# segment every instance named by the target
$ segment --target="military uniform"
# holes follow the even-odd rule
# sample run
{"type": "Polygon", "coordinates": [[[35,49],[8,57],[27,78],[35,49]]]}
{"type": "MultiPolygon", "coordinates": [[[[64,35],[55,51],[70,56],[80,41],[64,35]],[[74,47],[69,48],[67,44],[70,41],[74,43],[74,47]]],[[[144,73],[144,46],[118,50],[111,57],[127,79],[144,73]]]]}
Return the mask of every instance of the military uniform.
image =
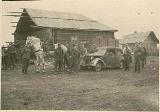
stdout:
{"type": "Polygon", "coordinates": [[[11,56],[9,48],[7,50],[6,48],[5,57],[6,61],[7,59],[6,68],[6,69],[10,69],[12,64],[11,63],[11,57],[10,59],[11,56]]]}
{"type": "Polygon", "coordinates": [[[142,53],[141,60],[142,64],[142,68],[143,70],[145,63],[146,65],[147,59],[147,52],[145,47],[143,46],[141,46],[142,53]]]}
{"type": "Polygon", "coordinates": [[[13,68],[12,69],[16,68],[16,59],[17,61],[16,56],[16,49],[14,45],[12,45],[8,48],[9,52],[10,63],[13,68]]]}
{"type": "Polygon", "coordinates": [[[86,56],[84,55],[87,54],[87,49],[85,47],[81,47],[83,48],[80,48],[79,52],[80,50],[80,56],[82,57],[86,56]]]}
{"type": "Polygon", "coordinates": [[[83,46],[82,47],[81,46],[79,50],[80,52],[80,56],[79,63],[82,63],[84,57],[87,53],[87,49],[83,46]]]}
{"type": "Polygon", "coordinates": [[[123,56],[124,58],[124,69],[129,71],[130,67],[130,62],[131,54],[130,49],[126,47],[126,50],[125,48],[123,56]]]}
{"type": "Polygon", "coordinates": [[[66,45],[67,49],[67,51],[68,52],[64,53],[64,67],[67,66],[67,68],[70,68],[69,59],[70,52],[70,48],[69,45],[66,45]]]}
{"type": "Polygon", "coordinates": [[[27,74],[27,72],[28,68],[31,55],[32,51],[31,47],[27,46],[25,46],[22,50],[22,73],[27,74]]]}
{"type": "Polygon", "coordinates": [[[70,52],[70,65],[72,69],[78,67],[78,65],[80,57],[80,53],[78,49],[74,47],[73,47],[70,52]]]}
{"type": "Polygon", "coordinates": [[[64,53],[62,48],[60,47],[58,47],[55,51],[55,68],[57,72],[57,70],[60,71],[62,70],[63,63],[64,53]]]}
{"type": "Polygon", "coordinates": [[[6,69],[7,67],[7,62],[6,51],[5,47],[2,47],[2,65],[3,69],[6,69]]]}
{"type": "Polygon", "coordinates": [[[140,65],[142,53],[142,51],[139,45],[137,45],[134,50],[134,54],[135,62],[135,72],[141,73],[140,72],[140,67],[141,69],[140,65]]]}

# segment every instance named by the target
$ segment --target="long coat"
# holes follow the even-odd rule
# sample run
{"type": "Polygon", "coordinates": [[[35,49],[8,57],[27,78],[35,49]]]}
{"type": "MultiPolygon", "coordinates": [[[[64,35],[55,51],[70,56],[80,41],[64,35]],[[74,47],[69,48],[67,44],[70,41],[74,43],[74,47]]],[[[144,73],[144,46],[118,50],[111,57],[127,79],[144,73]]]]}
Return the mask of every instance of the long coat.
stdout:
{"type": "Polygon", "coordinates": [[[64,56],[64,53],[62,48],[61,47],[57,47],[59,48],[55,49],[55,60],[63,60],[64,56]]]}
{"type": "Polygon", "coordinates": [[[78,65],[80,57],[80,53],[78,49],[77,48],[73,48],[72,50],[71,48],[70,55],[70,63],[71,67],[76,66],[78,65]]]}
{"type": "Polygon", "coordinates": [[[142,50],[140,46],[136,46],[134,49],[134,56],[135,60],[137,60],[141,59],[142,55],[142,50]]]}

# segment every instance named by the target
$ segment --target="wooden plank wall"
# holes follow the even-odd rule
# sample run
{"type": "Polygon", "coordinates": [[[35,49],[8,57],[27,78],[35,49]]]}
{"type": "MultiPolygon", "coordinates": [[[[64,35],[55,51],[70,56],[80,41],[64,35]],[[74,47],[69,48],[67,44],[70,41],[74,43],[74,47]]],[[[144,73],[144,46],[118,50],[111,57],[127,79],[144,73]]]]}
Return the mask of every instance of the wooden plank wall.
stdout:
{"type": "Polygon", "coordinates": [[[158,52],[157,43],[153,42],[144,42],[143,44],[145,47],[148,53],[148,55],[152,55],[150,56],[154,55],[158,55],[158,52]]]}
{"type": "Polygon", "coordinates": [[[76,41],[88,41],[92,43],[92,38],[93,40],[94,36],[95,38],[97,33],[96,32],[92,32],[80,31],[73,31],[67,30],[69,31],[65,30],[58,30],[57,33],[57,38],[58,42],[64,43],[68,42],[69,44],[71,42],[71,38],[75,37],[75,38],[79,39],[76,41]]]}
{"type": "Polygon", "coordinates": [[[117,42],[113,37],[113,33],[111,32],[101,32],[85,31],[72,31],[62,30],[58,30],[57,32],[57,36],[58,42],[64,43],[68,42],[66,43],[70,43],[71,42],[71,38],[73,37],[77,37],[78,38],[78,42],[86,41],[92,44],[95,44],[95,46],[119,46],[118,40],[117,42]]]}
{"type": "Polygon", "coordinates": [[[23,44],[24,46],[27,36],[27,34],[21,33],[15,33],[14,36],[14,41],[17,42],[15,41],[20,41],[22,46],[23,44]]]}
{"type": "Polygon", "coordinates": [[[47,39],[51,39],[52,37],[52,33],[50,29],[44,29],[37,31],[32,34],[35,35],[43,41],[47,39]]]}
{"type": "MultiPolygon", "coordinates": [[[[78,39],[77,41],[78,43],[81,42],[90,42],[88,43],[93,44],[98,47],[99,46],[117,46],[118,48],[119,44],[118,41],[117,41],[113,38],[114,34],[113,32],[104,32],[88,31],[81,31],[65,30],[57,30],[48,28],[46,29],[38,30],[33,33],[35,35],[43,41],[47,39],[47,40],[52,41],[56,41],[57,39],[57,42],[65,44],[67,43],[71,43],[71,38],[74,37],[78,39]]],[[[19,34],[19,38],[20,37],[23,35],[19,34]]],[[[24,39],[25,38],[21,39],[24,40],[24,39]]]]}

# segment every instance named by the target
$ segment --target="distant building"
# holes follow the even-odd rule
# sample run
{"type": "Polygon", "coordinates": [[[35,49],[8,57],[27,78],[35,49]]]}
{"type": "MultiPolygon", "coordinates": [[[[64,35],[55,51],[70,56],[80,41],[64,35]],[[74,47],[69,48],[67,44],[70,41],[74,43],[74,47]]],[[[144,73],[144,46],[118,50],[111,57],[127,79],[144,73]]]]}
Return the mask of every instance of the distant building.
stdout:
{"type": "Polygon", "coordinates": [[[134,32],[133,34],[129,34],[122,37],[124,39],[120,39],[119,42],[122,47],[126,44],[128,44],[133,51],[136,42],[142,42],[142,43],[145,47],[149,55],[157,55],[158,53],[158,49],[157,45],[159,42],[159,41],[154,32],[152,31],[149,31],[145,32],[134,32]]]}
{"type": "Polygon", "coordinates": [[[25,8],[22,13],[16,27],[16,31],[14,33],[14,37],[15,41],[25,41],[27,36],[30,35],[34,35],[41,39],[42,41],[46,41],[50,43],[54,42],[55,43],[60,42],[58,43],[62,43],[81,42],[87,42],[91,44],[95,44],[97,46],[118,46],[118,42],[116,41],[114,37],[114,33],[118,31],[98,22],[91,19],[82,15],[73,13],[59,12],[50,11],[35,9],[29,9],[25,8]]]}

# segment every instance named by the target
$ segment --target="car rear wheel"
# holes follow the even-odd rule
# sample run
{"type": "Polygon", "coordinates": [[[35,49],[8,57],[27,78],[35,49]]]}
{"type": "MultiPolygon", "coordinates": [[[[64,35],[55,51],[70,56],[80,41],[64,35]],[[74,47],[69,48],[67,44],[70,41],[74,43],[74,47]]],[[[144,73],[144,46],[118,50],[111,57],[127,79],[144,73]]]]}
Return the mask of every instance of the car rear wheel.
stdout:
{"type": "Polygon", "coordinates": [[[96,66],[94,68],[96,72],[103,70],[102,69],[102,63],[101,62],[97,62],[96,66]]]}

